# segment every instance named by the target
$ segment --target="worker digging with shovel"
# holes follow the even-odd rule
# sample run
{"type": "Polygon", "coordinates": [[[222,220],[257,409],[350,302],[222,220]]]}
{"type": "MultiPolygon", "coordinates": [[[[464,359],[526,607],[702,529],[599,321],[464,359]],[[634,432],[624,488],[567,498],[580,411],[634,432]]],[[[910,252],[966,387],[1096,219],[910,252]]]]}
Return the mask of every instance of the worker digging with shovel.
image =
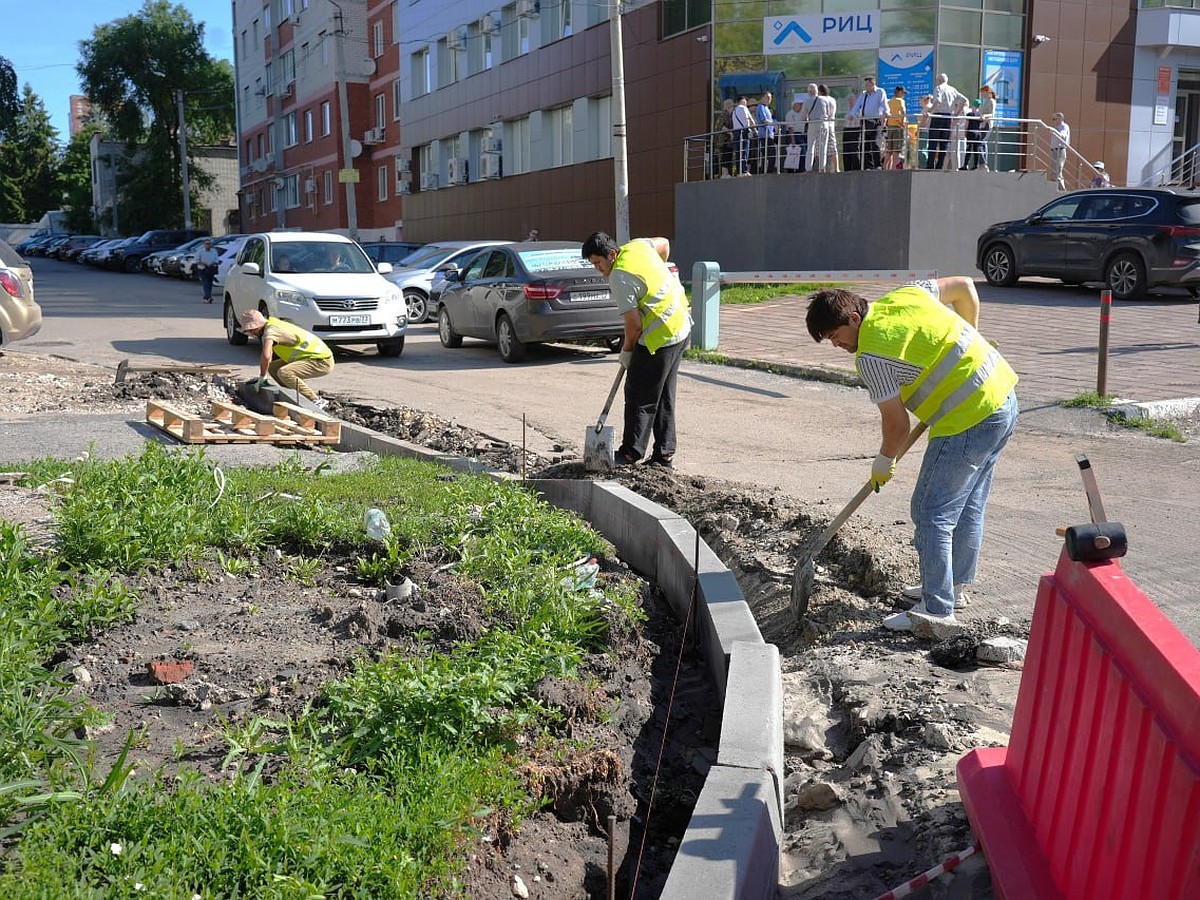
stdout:
{"type": "Polygon", "coordinates": [[[261,344],[259,365],[260,375],[249,383],[257,393],[268,385],[268,373],[282,387],[296,391],[298,396],[302,395],[320,410],[328,404],[304,380],[326,375],[333,371],[334,362],[331,350],[321,339],[292,323],[274,317],[266,318],[256,309],[245,310],[240,317],[241,331],[245,334],[258,337],[261,344]]]}
{"type": "Polygon", "coordinates": [[[642,461],[652,434],[655,443],[648,464],[671,468],[676,447],[675,402],[678,367],[689,340],[692,321],[681,283],[667,265],[671,247],[666,237],[635,239],[621,246],[605,232],[595,232],[582,244],[581,255],[610,280],[610,291],[624,322],[624,336],[619,362],[627,372],[623,438],[611,461],[618,466],[630,466],[642,461]]]}
{"type": "Polygon", "coordinates": [[[978,333],[979,298],[972,280],[964,275],[905,284],[869,305],[863,297],[843,289],[823,290],[811,295],[805,326],[816,342],[825,341],[854,354],[858,374],[881,412],[882,441],[868,481],[876,492],[893,477],[897,457],[911,439],[909,413],[928,426],[930,438],[910,504],[922,585],[905,589],[904,595],[917,603],[908,611],[886,617],[882,625],[896,631],[912,631],[915,621],[940,641],[961,631],[953,610],[966,604],[963,586],[975,582],[986,507],[997,460],[1010,437],[1018,415],[1017,375],[996,349],[978,333]]]}

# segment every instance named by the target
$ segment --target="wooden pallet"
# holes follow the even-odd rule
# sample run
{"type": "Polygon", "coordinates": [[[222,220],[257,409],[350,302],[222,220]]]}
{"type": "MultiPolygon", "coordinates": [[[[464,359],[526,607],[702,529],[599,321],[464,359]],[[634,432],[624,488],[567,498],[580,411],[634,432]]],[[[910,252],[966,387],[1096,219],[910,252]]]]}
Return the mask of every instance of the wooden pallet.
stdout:
{"type": "Polygon", "coordinates": [[[263,415],[230,403],[213,401],[209,418],[182,412],[167,404],[148,399],[146,420],[149,424],[171,435],[181,442],[193,444],[216,443],[331,444],[340,442],[340,420],[284,402],[273,403],[272,416],[263,415]]]}

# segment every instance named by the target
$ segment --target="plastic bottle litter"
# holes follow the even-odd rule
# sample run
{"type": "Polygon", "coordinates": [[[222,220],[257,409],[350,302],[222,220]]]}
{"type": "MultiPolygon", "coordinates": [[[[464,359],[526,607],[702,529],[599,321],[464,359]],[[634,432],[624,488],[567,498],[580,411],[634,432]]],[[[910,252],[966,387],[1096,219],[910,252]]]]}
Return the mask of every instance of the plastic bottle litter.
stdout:
{"type": "Polygon", "coordinates": [[[364,524],[367,535],[372,539],[381,542],[385,541],[391,535],[391,527],[385,513],[380,509],[373,507],[365,511],[364,524]]]}
{"type": "Polygon", "coordinates": [[[589,590],[594,588],[600,567],[598,563],[594,557],[585,557],[572,564],[572,574],[559,581],[562,586],[581,590],[589,590]]]}

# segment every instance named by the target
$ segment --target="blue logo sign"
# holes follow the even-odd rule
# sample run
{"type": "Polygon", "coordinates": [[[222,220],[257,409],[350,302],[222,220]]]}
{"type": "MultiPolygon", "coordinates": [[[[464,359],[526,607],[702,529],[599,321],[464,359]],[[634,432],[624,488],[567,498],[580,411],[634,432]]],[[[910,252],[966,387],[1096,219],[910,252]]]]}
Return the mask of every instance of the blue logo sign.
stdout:
{"type": "Polygon", "coordinates": [[[794,34],[806,43],[812,43],[812,37],[801,27],[797,21],[791,20],[787,25],[781,28],[780,22],[775,21],[775,27],[781,29],[779,33],[774,39],[774,43],[777,45],[781,44],[789,35],[794,34]]]}

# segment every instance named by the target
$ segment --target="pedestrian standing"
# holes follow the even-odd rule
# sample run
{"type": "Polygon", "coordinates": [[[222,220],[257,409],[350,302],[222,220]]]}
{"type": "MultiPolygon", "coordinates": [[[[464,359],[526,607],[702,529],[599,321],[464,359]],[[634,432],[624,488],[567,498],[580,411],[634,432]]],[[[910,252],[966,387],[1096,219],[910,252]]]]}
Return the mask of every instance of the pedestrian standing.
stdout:
{"type": "Polygon", "coordinates": [[[618,362],[627,369],[623,438],[614,458],[619,466],[634,465],[643,459],[652,434],[654,444],[648,464],[672,467],[677,442],[675,416],[677,370],[689,337],[692,322],[682,285],[667,264],[671,246],[666,238],[635,239],[622,246],[605,232],[595,232],[582,244],[582,256],[610,280],[611,294],[624,321],[624,339],[618,362]]]}
{"type": "Polygon", "coordinates": [[[941,169],[946,165],[948,144],[955,110],[964,108],[966,97],[950,84],[948,74],[942,73],[937,76],[936,83],[930,102],[929,150],[925,168],[930,169],[941,169]]]}
{"type": "Polygon", "coordinates": [[[911,283],[896,289],[869,305],[864,297],[843,289],[822,290],[811,296],[806,316],[807,329],[817,343],[826,340],[855,355],[856,370],[880,410],[882,439],[869,480],[877,491],[892,479],[897,455],[910,433],[910,412],[929,426],[929,439],[910,505],[921,577],[921,597],[910,611],[889,616],[882,624],[891,630],[908,631],[915,620],[926,620],[941,639],[960,629],[953,612],[965,585],[975,581],[986,506],[991,491],[995,465],[1012,432],[1018,414],[1017,375],[995,348],[977,332],[979,301],[973,280],[963,276],[911,283]]]}
{"type": "Polygon", "coordinates": [[[205,239],[203,247],[197,254],[195,267],[203,292],[202,301],[206,303],[212,303],[212,290],[219,257],[219,253],[213,246],[212,239],[205,239]]]}
{"type": "Polygon", "coordinates": [[[1070,127],[1065,122],[1063,113],[1057,111],[1052,117],[1050,141],[1051,165],[1051,180],[1055,182],[1060,191],[1066,191],[1064,172],[1067,150],[1070,145],[1070,127]]]}

